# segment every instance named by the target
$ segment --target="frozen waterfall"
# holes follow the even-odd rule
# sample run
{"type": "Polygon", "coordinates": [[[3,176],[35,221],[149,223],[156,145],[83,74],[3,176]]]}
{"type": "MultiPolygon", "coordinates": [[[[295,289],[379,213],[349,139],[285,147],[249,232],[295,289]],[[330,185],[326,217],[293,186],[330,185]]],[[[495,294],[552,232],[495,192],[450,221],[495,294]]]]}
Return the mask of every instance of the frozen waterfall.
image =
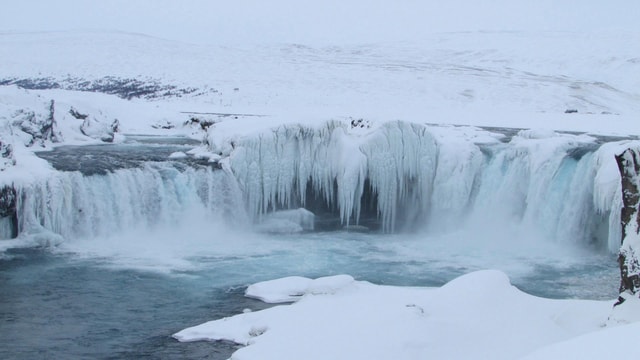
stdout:
{"type": "MultiPolygon", "coordinates": [[[[619,179],[609,167],[616,166],[612,155],[621,144],[617,142],[600,147],[601,140],[587,135],[560,134],[550,131],[522,130],[511,136],[489,136],[479,129],[428,126],[398,121],[372,128],[356,126],[347,122],[332,121],[319,128],[313,128],[300,125],[282,126],[255,136],[234,140],[228,163],[242,188],[249,213],[258,218],[271,211],[299,207],[304,207],[316,213],[336,213],[344,226],[365,222],[388,232],[411,230],[446,231],[472,226],[491,232],[504,227],[517,225],[556,241],[588,243],[598,243],[615,252],[619,246],[619,179]]],[[[230,147],[214,136],[210,136],[210,149],[216,152],[230,147]]]]}
{"type": "Polygon", "coordinates": [[[242,205],[238,201],[241,197],[233,179],[226,172],[204,167],[193,167],[167,162],[163,163],[150,163],[138,168],[119,169],[105,174],[84,175],[77,171],[57,171],[45,180],[18,188],[18,215],[20,232],[49,231],[69,239],[103,237],[131,229],[146,230],[158,225],[179,226],[182,218],[189,217],[210,221],[214,219],[224,219],[238,225],[247,218],[242,205]]]}
{"type": "MultiPolygon", "coordinates": [[[[130,229],[149,229],[159,225],[180,226],[180,219],[198,217],[205,221],[222,221],[237,226],[256,224],[256,229],[274,224],[298,231],[319,231],[344,228],[389,232],[418,231],[430,233],[472,229],[492,235],[512,226],[554,241],[593,244],[616,252],[620,242],[620,186],[613,154],[628,144],[623,141],[607,142],[591,136],[527,130],[515,131],[424,125],[399,121],[362,126],[344,121],[330,121],[321,126],[284,125],[255,135],[225,139],[219,138],[214,125],[209,131],[208,148],[222,157],[218,167],[168,160],[109,171],[103,174],[83,174],[77,171],[52,171],[51,177],[28,184],[16,184],[18,229],[22,233],[47,231],[68,239],[101,237],[130,229]]],[[[11,222],[3,217],[0,222],[0,237],[9,237],[11,222]]]]}

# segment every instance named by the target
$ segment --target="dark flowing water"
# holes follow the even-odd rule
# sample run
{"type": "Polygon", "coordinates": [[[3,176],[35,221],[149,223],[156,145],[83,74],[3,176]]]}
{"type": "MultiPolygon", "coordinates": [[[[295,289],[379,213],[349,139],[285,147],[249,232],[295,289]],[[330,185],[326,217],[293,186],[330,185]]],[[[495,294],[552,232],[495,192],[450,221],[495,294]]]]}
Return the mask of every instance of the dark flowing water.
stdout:
{"type": "MultiPolygon", "coordinates": [[[[126,142],[122,144],[79,145],[75,146],[69,145],[56,148],[51,151],[38,152],[37,155],[51,163],[54,168],[63,171],[78,171],[85,175],[103,175],[118,169],[139,167],[148,162],[165,162],[172,153],[188,151],[200,142],[188,138],[180,137],[136,136],[129,135],[126,142]]],[[[190,157],[177,160],[189,165],[208,165],[207,160],[200,160],[190,157]]]]}

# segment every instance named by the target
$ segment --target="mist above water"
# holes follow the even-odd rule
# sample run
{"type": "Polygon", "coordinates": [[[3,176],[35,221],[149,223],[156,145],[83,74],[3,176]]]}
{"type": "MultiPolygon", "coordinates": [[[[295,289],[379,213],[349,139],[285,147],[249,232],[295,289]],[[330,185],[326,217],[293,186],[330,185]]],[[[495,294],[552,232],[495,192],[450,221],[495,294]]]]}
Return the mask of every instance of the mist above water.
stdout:
{"type": "MultiPolygon", "coordinates": [[[[53,171],[47,179],[18,188],[19,237],[10,243],[23,243],[28,249],[3,250],[0,262],[0,276],[6,279],[1,290],[4,304],[0,316],[7,321],[0,345],[0,356],[33,358],[45,353],[54,357],[197,357],[228,358],[236,347],[223,343],[179,344],[168,335],[207,319],[231,316],[248,308],[256,311],[265,305],[243,297],[244,288],[251,283],[293,275],[312,277],[344,274],[383,285],[439,286],[460,275],[479,269],[500,269],[507,273],[515,286],[535,295],[556,298],[612,299],[616,296],[617,272],[614,256],[607,252],[607,226],[580,227],[583,220],[601,224],[608,213],[595,211],[593,185],[580,182],[593,174],[596,156],[593,145],[568,147],[585,151],[552,151],[542,155],[501,143],[483,150],[466,147],[440,148],[435,162],[441,171],[420,172],[408,162],[399,172],[404,182],[394,182],[389,173],[379,172],[363,182],[361,197],[336,198],[335,186],[305,186],[306,203],[299,198],[300,174],[282,174],[282,168],[257,161],[268,153],[243,153],[251,166],[263,165],[261,174],[237,179],[242,173],[204,163],[189,164],[181,160],[143,159],[148,149],[128,156],[103,172],[53,171]],[[270,217],[269,212],[287,208],[277,200],[287,193],[290,208],[303,205],[315,212],[315,231],[294,221],[309,221],[297,211],[270,217]],[[309,230],[293,233],[278,233],[266,223],[269,217],[309,230]],[[414,174],[432,174],[427,192],[416,191],[414,174]],[[380,207],[378,197],[384,190],[397,195],[380,207]],[[345,210],[359,201],[359,218],[345,210]],[[256,212],[255,203],[267,204],[267,212],[256,212]],[[270,182],[270,174],[278,174],[279,182],[270,182]]],[[[57,159],[83,164],[72,157],[76,148],[57,159]]],[[[357,180],[353,188],[344,187],[342,194],[357,194],[357,180]]],[[[315,172],[311,184],[329,173],[315,172]]]]}

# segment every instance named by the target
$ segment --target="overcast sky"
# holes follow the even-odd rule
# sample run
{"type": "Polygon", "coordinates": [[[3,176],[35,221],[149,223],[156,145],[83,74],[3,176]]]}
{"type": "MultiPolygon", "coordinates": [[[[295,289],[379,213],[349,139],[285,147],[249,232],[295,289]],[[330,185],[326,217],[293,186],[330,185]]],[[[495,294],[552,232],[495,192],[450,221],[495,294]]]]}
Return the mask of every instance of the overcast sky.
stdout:
{"type": "Polygon", "coordinates": [[[273,0],[229,0],[223,1],[207,0],[11,0],[2,5],[1,32],[89,30],[112,30],[147,34],[168,39],[200,43],[255,43],[278,42],[315,43],[351,43],[418,39],[423,35],[436,32],[465,31],[601,31],[621,30],[640,32],[640,1],[636,0],[426,0],[395,0],[391,1],[371,0],[319,0],[315,1],[273,0]]]}

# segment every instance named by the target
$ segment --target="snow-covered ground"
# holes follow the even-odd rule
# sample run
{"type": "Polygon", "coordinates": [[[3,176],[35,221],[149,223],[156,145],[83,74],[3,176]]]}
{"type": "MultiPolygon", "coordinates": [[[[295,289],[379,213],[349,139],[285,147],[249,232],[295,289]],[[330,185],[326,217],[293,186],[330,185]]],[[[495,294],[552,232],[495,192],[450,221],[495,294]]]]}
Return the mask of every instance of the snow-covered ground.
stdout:
{"type": "Polygon", "coordinates": [[[566,358],[597,359],[624,356],[627,350],[625,344],[633,343],[639,324],[609,318],[614,301],[549,300],[528,295],[511,286],[506,275],[497,271],[479,271],[457,278],[439,288],[387,287],[356,280],[346,275],[315,279],[291,277],[255,284],[248,287],[245,295],[274,303],[295,302],[255,312],[248,309],[242,314],[209,322],[180,331],[173,336],[180,341],[229,340],[246,346],[234,353],[233,359],[426,359],[557,359],[566,358]]]}
{"type": "Polygon", "coordinates": [[[622,37],[608,33],[565,33],[489,32],[434,34],[418,43],[404,42],[360,45],[316,46],[289,44],[235,47],[193,45],[130,34],[95,32],[73,33],[0,34],[0,52],[9,55],[0,73],[0,82],[24,84],[24,79],[35,79],[34,87],[43,87],[44,79],[56,87],[74,89],[94,89],[111,78],[156,83],[161,88],[154,96],[184,91],[189,93],[179,98],[175,95],[168,104],[153,104],[173,111],[231,113],[269,115],[259,119],[260,123],[275,124],[343,117],[491,126],[552,128],[558,130],[587,131],[626,134],[639,132],[632,121],[638,112],[638,78],[631,75],[639,72],[638,33],[622,37]],[[161,90],[164,85],[178,88],[161,90]],[[565,114],[568,109],[578,113],[565,114]]]}
{"type": "MultiPolygon", "coordinates": [[[[80,32],[0,33],[0,53],[5,54],[0,76],[0,91],[2,142],[12,144],[19,157],[21,147],[31,139],[18,130],[22,113],[34,112],[46,119],[51,101],[55,100],[55,119],[60,143],[71,144],[100,138],[103,128],[118,120],[117,140],[124,134],[185,134],[202,140],[205,136],[202,124],[192,123],[192,118],[215,125],[208,129],[208,137],[230,143],[283,124],[307,124],[320,127],[330,120],[379,124],[396,120],[426,124],[450,124],[518,128],[539,128],[625,136],[638,134],[637,115],[640,111],[640,78],[631,74],[640,73],[638,32],[617,33],[535,32],[472,32],[430,34],[418,42],[400,42],[334,46],[289,44],[247,45],[228,46],[191,44],[120,32],[84,31],[80,32]],[[87,125],[69,115],[71,108],[90,118],[98,129],[86,131],[87,125]]],[[[52,142],[44,141],[39,145],[50,146],[52,142]]]]}
{"type": "MultiPolygon", "coordinates": [[[[381,2],[365,9],[356,25],[349,25],[362,2],[343,6],[336,16],[331,8],[312,6],[296,19],[295,3],[285,2],[289,7],[269,7],[255,3],[217,8],[199,1],[196,14],[166,3],[150,15],[176,22],[139,21],[137,17],[155,7],[145,2],[116,2],[131,13],[126,16],[69,0],[53,6],[51,2],[24,1],[10,6],[0,32],[0,144],[4,155],[8,143],[13,153],[1,159],[0,185],[27,182],[47,175],[51,167],[31,152],[64,144],[92,144],[103,141],[122,141],[128,134],[185,135],[203,141],[203,145],[189,154],[223,162],[241,144],[286,123],[320,131],[331,121],[352,129],[340,140],[344,150],[393,121],[443,125],[432,131],[442,144],[463,144],[498,141],[496,134],[476,127],[543,129],[519,134],[539,151],[553,151],[559,137],[552,130],[637,138],[640,133],[640,28],[637,24],[638,4],[622,1],[604,7],[593,2],[542,2],[540,7],[524,2],[520,7],[503,2],[488,9],[458,1],[451,5],[418,5],[408,2],[387,12],[381,2]],[[233,28],[245,40],[263,29],[269,43],[236,43],[233,28]],[[55,119],[53,130],[40,140],[33,128],[55,119]],[[37,24],[20,20],[31,11],[37,24]],[[309,27],[304,21],[328,21],[309,27]],[[357,34],[343,34],[344,29],[358,29],[357,34]],[[215,35],[204,25],[210,18],[215,35]],[[368,15],[377,21],[361,25],[368,15]],[[482,21],[475,16],[477,11],[487,15],[482,21]],[[408,29],[398,25],[406,16],[408,29]]],[[[248,346],[236,352],[236,359],[502,358],[506,359],[595,358],[624,356],[639,324],[618,325],[635,320],[635,315],[610,317],[612,302],[540,299],[521,293],[500,272],[488,271],[466,275],[438,289],[387,287],[352,280],[348,276],[318,280],[294,278],[249,287],[248,295],[278,301],[296,299],[295,303],[215,321],[175,334],[182,341],[226,339],[248,346]]],[[[597,174],[597,183],[610,188],[602,193],[601,202],[612,205],[616,170],[608,161],[597,174]]]]}

